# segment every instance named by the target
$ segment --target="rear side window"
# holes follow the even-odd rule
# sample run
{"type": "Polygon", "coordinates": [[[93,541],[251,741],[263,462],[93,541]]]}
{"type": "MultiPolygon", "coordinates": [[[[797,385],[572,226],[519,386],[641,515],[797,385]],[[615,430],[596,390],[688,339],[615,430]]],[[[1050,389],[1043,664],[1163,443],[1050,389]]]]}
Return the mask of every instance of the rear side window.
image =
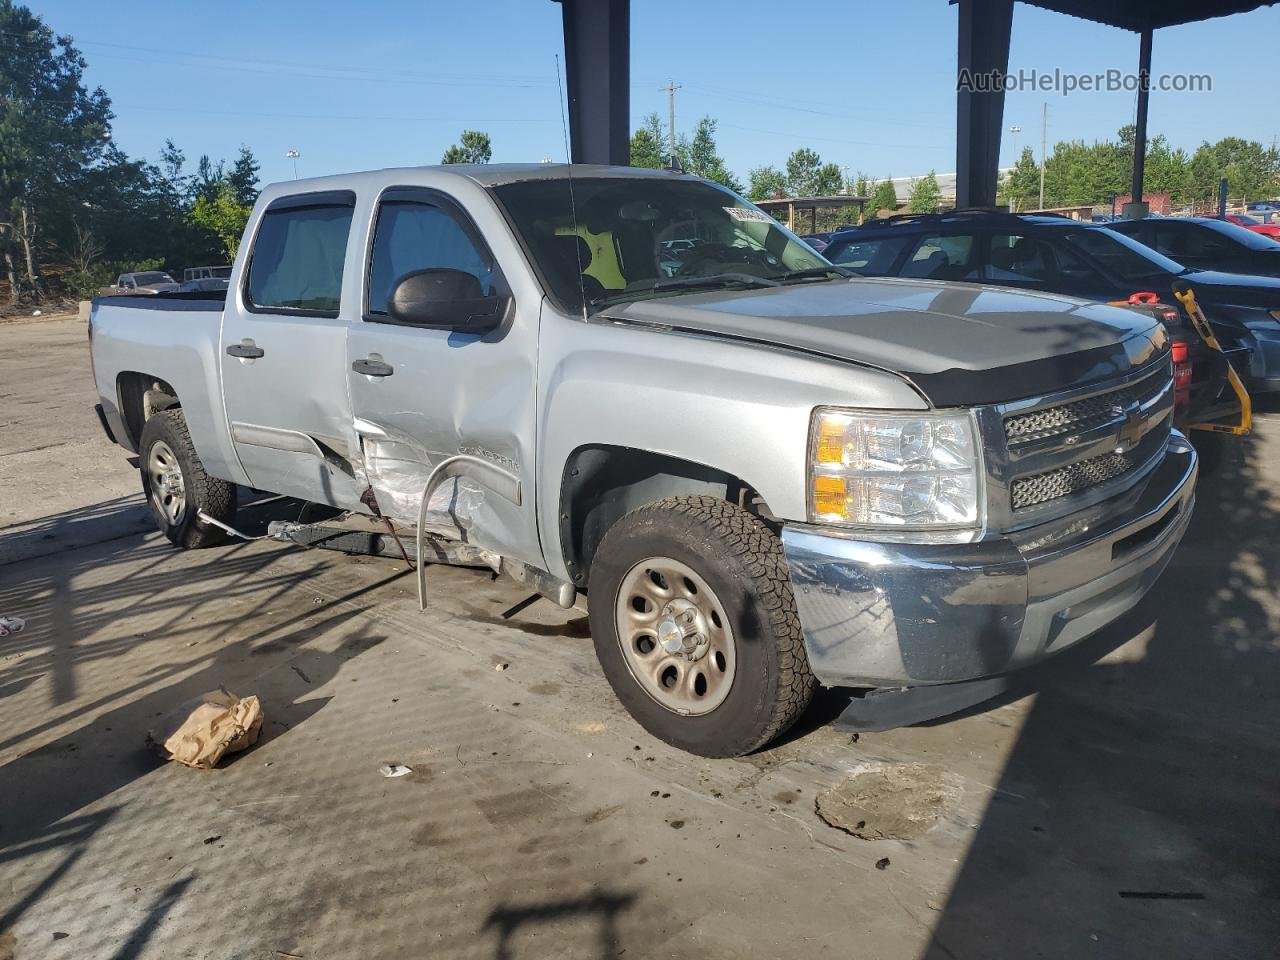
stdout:
{"type": "Polygon", "coordinates": [[[989,258],[984,273],[984,279],[995,282],[1010,281],[1021,281],[1033,283],[1048,283],[1052,278],[1052,253],[1047,244],[1038,239],[1025,236],[997,234],[991,237],[989,258]]]}
{"type": "Polygon", "coordinates": [[[1159,222],[1155,226],[1155,250],[1175,260],[1226,257],[1239,253],[1228,238],[1217,235],[1213,230],[1196,225],[1159,222]]]}
{"type": "Polygon", "coordinates": [[[869,239],[852,239],[827,249],[823,254],[831,261],[867,275],[885,275],[890,273],[894,263],[910,238],[903,237],[881,237],[869,239]]]}
{"type": "Polygon", "coordinates": [[[491,256],[474,242],[462,225],[448,210],[426,201],[385,201],[379,206],[369,270],[367,312],[379,316],[386,315],[388,301],[397,282],[408,273],[428,268],[448,268],[463,271],[476,277],[485,296],[494,292],[494,265],[491,256]]]}
{"type": "Polygon", "coordinates": [[[255,238],[246,290],[251,307],[261,312],[285,311],[325,317],[336,317],[339,310],[345,253],[353,212],[353,204],[340,202],[272,205],[264,215],[255,238]]]}
{"type": "Polygon", "coordinates": [[[969,234],[953,235],[927,234],[922,237],[901,271],[899,275],[905,277],[955,281],[977,279],[976,272],[969,265],[974,245],[974,236],[969,234]]]}

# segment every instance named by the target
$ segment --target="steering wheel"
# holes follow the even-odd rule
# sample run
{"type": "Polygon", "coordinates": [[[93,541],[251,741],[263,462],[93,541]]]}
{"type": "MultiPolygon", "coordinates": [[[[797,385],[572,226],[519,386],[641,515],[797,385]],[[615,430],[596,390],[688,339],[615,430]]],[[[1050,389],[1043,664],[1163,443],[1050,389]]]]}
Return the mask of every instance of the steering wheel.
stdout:
{"type": "Polygon", "coordinates": [[[776,258],[766,252],[719,243],[701,243],[685,256],[673,275],[679,277],[704,275],[708,273],[726,272],[721,268],[726,265],[747,264],[762,267],[777,266],[776,258]],[[708,264],[717,264],[716,268],[709,271],[706,268],[708,264]]]}

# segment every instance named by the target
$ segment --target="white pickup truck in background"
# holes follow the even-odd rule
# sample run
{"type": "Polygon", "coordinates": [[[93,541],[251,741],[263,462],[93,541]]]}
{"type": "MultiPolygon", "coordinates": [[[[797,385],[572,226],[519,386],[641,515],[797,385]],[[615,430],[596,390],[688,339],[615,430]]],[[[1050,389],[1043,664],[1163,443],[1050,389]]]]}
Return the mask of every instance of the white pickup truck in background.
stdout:
{"type": "Polygon", "coordinates": [[[1161,324],[1132,311],[972,284],[849,277],[743,199],[704,180],[660,171],[547,165],[392,169],[271,186],[260,196],[225,292],[97,299],[89,328],[102,422],[110,438],[135,455],[158,526],[180,547],[218,543],[235,520],[238,485],[388,518],[404,533],[472,545],[564,605],[586,593],[595,648],[610,683],[630,712],[657,737],[704,756],[742,755],[772,740],[801,714],[818,683],[916,696],[915,714],[993,692],[988,683],[1070,646],[1135,605],[1166,564],[1192,515],[1197,456],[1171,423],[1174,400],[1169,346],[1161,324]]]}

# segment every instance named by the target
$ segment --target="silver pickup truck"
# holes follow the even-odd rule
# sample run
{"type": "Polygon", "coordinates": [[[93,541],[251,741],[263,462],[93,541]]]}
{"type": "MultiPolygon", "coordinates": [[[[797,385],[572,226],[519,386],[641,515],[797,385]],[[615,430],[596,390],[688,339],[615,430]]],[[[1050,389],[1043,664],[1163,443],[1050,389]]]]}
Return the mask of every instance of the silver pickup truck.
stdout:
{"type": "Polygon", "coordinates": [[[397,169],[272,185],[251,215],[227,293],[97,299],[89,328],[102,420],[109,437],[135,455],[158,526],[179,547],[217,543],[235,520],[238,485],[390,519],[406,536],[468,544],[566,606],[585,593],[596,653],[620,701],[653,735],[703,756],[741,755],[771,741],[803,712],[818,684],[947,703],[1075,644],[1136,604],[1167,563],[1192,514],[1197,455],[1172,425],[1171,356],[1161,324],[1135,312],[974,284],[850,277],[747,202],[714,184],[671,172],[546,164],[397,169]]]}

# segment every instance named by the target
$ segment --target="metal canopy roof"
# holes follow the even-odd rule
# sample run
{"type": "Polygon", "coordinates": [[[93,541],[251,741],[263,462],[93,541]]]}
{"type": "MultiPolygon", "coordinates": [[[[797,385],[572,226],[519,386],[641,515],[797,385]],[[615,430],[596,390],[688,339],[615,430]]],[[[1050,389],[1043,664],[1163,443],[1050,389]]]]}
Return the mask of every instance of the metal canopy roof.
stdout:
{"type": "Polygon", "coordinates": [[[1021,0],[1026,4],[1116,27],[1138,32],[1242,13],[1273,4],[1278,0],[1153,0],[1021,0]]]}

